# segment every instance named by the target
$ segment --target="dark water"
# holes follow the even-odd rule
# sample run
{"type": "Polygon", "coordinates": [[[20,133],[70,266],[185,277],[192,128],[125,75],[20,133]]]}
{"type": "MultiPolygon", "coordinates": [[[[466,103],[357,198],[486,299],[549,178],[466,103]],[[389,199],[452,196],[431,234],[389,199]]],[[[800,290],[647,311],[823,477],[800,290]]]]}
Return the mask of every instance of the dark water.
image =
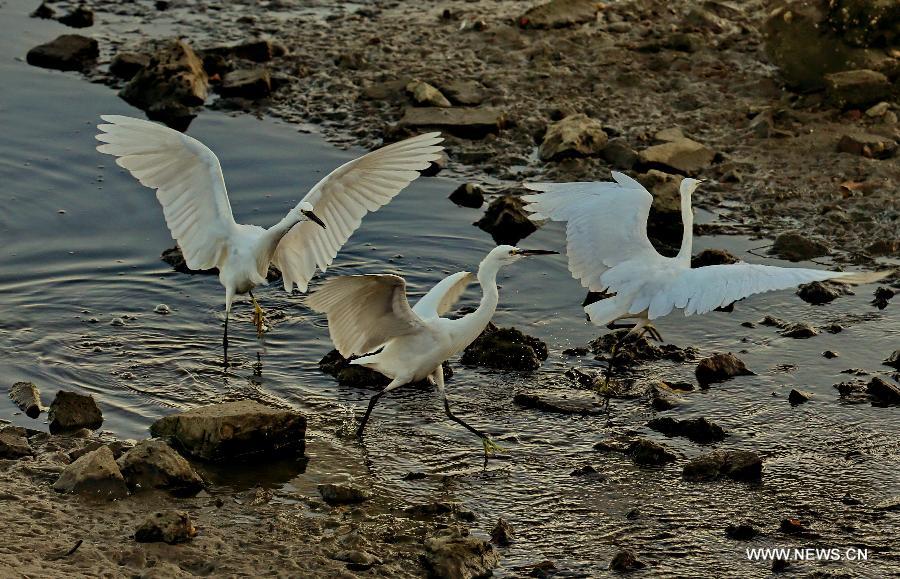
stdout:
{"type": "MultiPolygon", "coordinates": [[[[702,416],[723,426],[731,435],[716,447],[755,450],[767,457],[762,485],[732,483],[690,484],[680,480],[681,461],[661,469],[640,469],[621,456],[598,454],[591,445],[615,433],[636,432],[666,444],[687,459],[709,449],[680,439],[666,439],[642,426],[653,415],[645,401],[615,401],[612,427],[602,418],[571,418],[516,408],[511,399],[518,390],[571,392],[573,385],[561,374],[572,365],[600,368],[599,361],[563,358],[563,349],[584,344],[600,333],[582,319],[580,286],[568,276],[563,255],[521,262],[501,272],[501,306],[494,322],[515,326],[546,341],[552,354],[541,370],[531,375],[455,367],[448,389],[458,414],[498,435],[510,456],[481,470],[479,442],[443,418],[439,400],[427,390],[401,390],[385,398],[372,417],[364,448],[336,434],[342,421],[361,411],[372,392],[341,387],[319,372],[316,362],[331,348],[324,323],[275,285],[256,294],[278,321],[262,346],[256,341],[247,304],[239,306],[231,337],[237,367],[222,372],[220,347],[223,292],[215,277],[178,275],[157,258],[172,242],[153,194],[94,149],[97,117],[105,112],[141,116],[106,87],[85,82],[78,75],[31,68],[23,62],[25,50],[64,31],[60,25],[23,17],[33,6],[15,2],[0,5],[0,128],[0,240],[0,374],[5,385],[21,380],[35,381],[48,401],[58,388],[93,393],[105,412],[104,428],[124,437],[146,437],[149,423],[171,412],[221,400],[250,397],[304,409],[313,416],[310,469],[286,487],[310,493],[317,481],[353,476],[376,478],[382,491],[409,501],[458,500],[478,515],[475,532],[485,533],[500,515],[514,524],[519,540],[505,552],[498,576],[515,576],[517,567],[547,559],[576,574],[601,575],[618,548],[633,548],[649,566],[647,576],[753,576],[769,574],[769,563],[747,562],[744,544],[724,538],[726,524],[750,517],[766,534],[748,546],[869,547],[868,563],[799,563],[801,571],[826,570],[876,578],[900,571],[896,542],[898,513],[876,511],[874,504],[900,494],[898,409],[840,402],[832,385],[848,379],[847,367],[884,373],[881,362],[900,342],[897,304],[881,312],[868,305],[872,286],[821,308],[808,305],[788,291],[739,302],[734,312],[687,318],[675,314],[656,325],[668,341],[711,351],[736,351],[757,374],[684,395],[685,405],[667,414],[680,418],[702,416]],[[779,336],[773,328],[739,326],[767,315],[816,324],[841,321],[846,331],[800,341],[779,336]],[[801,541],[777,533],[780,519],[805,518],[823,538],[801,541]],[[813,402],[792,408],[785,397],[794,386],[814,393],[813,402]],[[587,462],[609,478],[594,482],[568,474],[587,462]],[[448,475],[404,482],[411,471],[448,475]],[[864,504],[848,507],[839,500],[848,492],[864,504]],[[173,309],[167,317],[153,312],[159,303],[173,309]],[[829,348],[841,354],[832,361],[820,357],[829,348]],[[316,457],[328,454],[327,469],[317,465],[316,457]],[[634,521],[624,515],[634,507],[642,514],[634,521]],[[262,372],[253,368],[260,351],[262,372]]],[[[456,207],[445,198],[458,183],[446,178],[421,178],[384,210],[369,216],[327,274],[390,272],[404,275],[416,297],[447,273],[475,267],[494,242],[471,224],[481,212],[456,207]]],[[[316,137],[274,121],[204,112],[188,131],[219,154],[237,220],[265,225],[276,222],[326,172],[363,151],[339,151],[316,137]]],[[[758,239],[699,237],[696,250],[720,246],[755,262],[778,263],[745,253],[758,239]]],[[[645,379],[692,380],[693,365],[663,364],[642,368],[645,379]]],[[[561,248],[563,228],[553,223],[520,244],[527,247],[561,248]]],[[[6,398],[0,395],[0,417],[34,427],[6,398]]],[[[463,304],[475,304],[478,290],[472,287],[463,304]]]]}

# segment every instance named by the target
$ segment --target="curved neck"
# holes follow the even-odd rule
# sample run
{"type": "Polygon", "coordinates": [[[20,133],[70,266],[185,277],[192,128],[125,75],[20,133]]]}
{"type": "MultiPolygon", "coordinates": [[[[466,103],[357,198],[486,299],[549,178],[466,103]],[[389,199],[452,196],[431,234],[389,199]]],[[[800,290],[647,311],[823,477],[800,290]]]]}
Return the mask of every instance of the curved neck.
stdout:
{"type": "Polygon", "coordinates": [[[689,265],[692,255],[693,219],[691,196],[690,192],[682,190],[680,195],[682,219],[683,223],[683,236],[681,246],[676,259],[689,265]]]}
{"type": "MultiPolygon", "coordinates": [[[[297,211],[291,211],[280,221],[265,231],[260,240],[263,255],[270,260],[282,238],[298,223],[303,220],[297,211]]],[[[268,267],[268,262],[265,266],[268,267]]]]}
{"type": "Polygon", "coordinates": [[[496,310],[499,300],[499,293],[496,281],[497,274],[501,265],[498,261],[485,259],[481,263],[478,270],[477,278],[482,289],[482,296],[478,308],[473,312],[464,316],[458,320],[466,330],[458,336],[458,349],[463,349],[478,337],[490,322],[496,310]]]}

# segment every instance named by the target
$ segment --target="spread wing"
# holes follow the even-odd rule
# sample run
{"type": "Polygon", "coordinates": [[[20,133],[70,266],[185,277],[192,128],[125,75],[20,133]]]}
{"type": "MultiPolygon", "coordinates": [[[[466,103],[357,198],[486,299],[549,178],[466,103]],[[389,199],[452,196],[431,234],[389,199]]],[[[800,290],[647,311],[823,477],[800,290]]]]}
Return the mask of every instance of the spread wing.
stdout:
{"type": "Polygon", "coordinates": [[[296,284],[304,293],[317,268],[324,272],[331,263],[339,250],[359,226],[366,213],[376,211],[390,201],[434,161],[438,159],[442,150],[439,133],[428,133],[383,147],[339,167],[319,182],[302,200],[312,204],[314,213],[327,224],[325,229],[310,221],[304,221],[294,227],[280,242],[273,257],[273,262],[281,270],[285,289],[290,292],[296,284]]]}
{"type": "Polygon", "coordinates": [[[173,237],[181,248],[188,267],[197,270],[216,267],[225,248],[226,243],[236,228],[219,161],[212,151],[196,139],[156,123],[119,115],[101,115],[108,124],[97,125],[102,132],[95,138],[104,143],[96,148],[99,152],[117,156],[116,163],[130,172],[142,185],[156,190],[157,197],[163,208],[165,219],[173,237]]]}
{"type": "Polygon", "coordinates": [[[887,275],[882,273],[839,272],[811,269],[782,267],[742,263],[722,265],[716,265],[684,270],[663,289],[653,296],[649,304],[648,314],[650,319],[666,316],[674,308],[684,308],[685,315],[702,314],[755,294],[794,287],[803,283],[833,279],[848,283],[869,283],[887,275]]]}
{"type": "Polygon", "coordinates": [[[601,281],[601,276],[609,269],[625,261],[638,257],[657,259],[661,257],[649,241],[646,231],[652,196],[640,183],[622,173],[612,172],[615,182],[590,182],[525,184],[526,188],[543,193],[522,196],[527,203],[526,209],[536,218],[567,222],[567,251],[570,271],[575,278],[592,291],[603,291],[608,286],[601,281]]]}
{"type": "Polygon", "coordinates": [[[447,277],[437,284],[414,305],[413,312],[423,319],[427,319],[441,316],[451,310],[467,287],[476,277],[470,272],[458,272],[447,277]]]}
{"type": "Polygon", "coordinates": [[[355,275],[334,277],[324,282],[320,288],[306,299],[306,305],[315,311],[326,314],[332,341],[339,352],[345,357],[371,352],[392,338],[414,332],[423,327],[422,321],[411,309],[407,300],[405,280],[397,275],[355,275]]]}

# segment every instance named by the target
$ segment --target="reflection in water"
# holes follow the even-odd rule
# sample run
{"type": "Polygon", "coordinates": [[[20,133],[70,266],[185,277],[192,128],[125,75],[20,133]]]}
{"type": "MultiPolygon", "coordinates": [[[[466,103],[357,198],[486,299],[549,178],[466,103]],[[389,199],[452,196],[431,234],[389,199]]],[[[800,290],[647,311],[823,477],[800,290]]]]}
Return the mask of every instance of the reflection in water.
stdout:
{"type": "MultiPolygon", "coordinates": [[[[502,577],[518,566],[550,558],[560,567],[597,575],[620,546],[635,549],[658,576],[693,575],[724,567],[737,577],[759,573],[761,566],[745,562],[744,545],[724,538],[724,526],[748,517],[768,534],[754,546],[797,545],[776,531],[779,520],[793,516],[809,519],[827,546],[867,545],[878,552],[864,572],[884,576],[896,564],[897,516],[872,509],[877,502],[900,493],[900,428],[895,409],[840,402],[832,384],[854,378],[840,372],[849,368],[884,373],[881,362],[896,346],[900,329],[896,303],[879,312],[869,305],[870,286],[825,306],[811,307],[788,291],[738,302],[733,313],[662,319],[658,329],[673,343],[738,354],[756,374],[685,394],[681,407],[668,413],[681,418],[704,416],[728,430],[727,440],[709,448],[655,434],[642,426],[653,414],[643,399],[616,402],[613,427],[606,428],[605,418],[556,415],[518,408],[511,400],[519,390],[569,393],[576,386],[561,374],[573,365],[596,371],[604,366],[590,357],[563,357],[562,350],[587,344],[599,332],[583,320],[581,286],[570,278],[562,255],[503,271],[498,325],[513,325],[547,342],[552,355],[536,373],[499,372],[455,366],[447,391],[455,411],[494,432],[509,456],[481,468],[480,446],[444,418],[439,397],[430,389],[402,388],[385,396],[374,412],[362,448],[350,435],[348,408],[360,415],[372,391],[342,387],[318,370],[318,360],[331,349],[324,321],[278,287],[260,288],[275,324],[262,345],[256,340],[248,302],[236,302],[228,365],[223,367],[221,291],[214,277],[177,274],[157,258],[172,243],[153,194],[93,149],[99,113],[138,114],[106,88],[5,58],[0,67],[7,84],[0,106],[0,181],[2,256],[0,268],[0,373],[6,384],[29,379],[40,386],[46,403],[60,387],[94,394],[104,410],[104,427],[124,437],[143,438],[151,421],[176,410],[224,400],[247,398],[299,408],[311,416],[308,464],[300,477],[274,466],[249,473],[315,496],[315,484],[351,476],[377,479],[379,491],[409,502],[459,501],[477,514],[474,530],[486,533],[499,515],[515,524],[518,540],[504,553],[502,577]],[[712,448],[748,448],[766,456],[763,484],[689,484],[679,478],[683,461],[712,448]],[[632,432],[663,443],[682,456],[675,464],[655,469],[640,469],[623,455],[599,453],[591,448],[598,440],[632,432]],[[845,331],[798,341],[779,336],[773,328],[740,326],[767,314],[821,326],[837,320],[845,331]],[[792,408],[785,396],[794,387],[813,392],[812,402],[792,408]],[[588,463],[607,477],[587,480],[569,473],[588,463]],[[842,504],[845,492],[863,501],[861,507],[842,504]],[[169,306],[169,316],[153,312],[160,303],[169,306]],[[824,349],[839,352],[838,359],[822,358],[824,349]]],[[[447,178],[419,179],[386,208],[369,217],[327,274],[403,273],[413,300],[450,272],[473,269],[494,243],[472,224],[480,212],[456,207],[445,198],[457,185],[447,178]]],[[[278,122],[206,112],[189,129],[219,154],[237,217],[264,224],[276,222],[326,172],[361,152],[342,152],[278,122]]],[[[692,381],[693,366],[665,362],[638,369],[638,379],[692,381]]],[[[550,223],[528,239],[528,247],[562,249],[563,227],[550,223]]],[[[745,256],[751,239],[700,237],[696,251],[713,245],[745,256]]],[[[26,32],[14,41],[31,45],[47,38],[46,23],[25,19],[14,22],[26,32]]],[[[34,427],[5,397],[0,397],[0,416],[34,427]]],[[[3,55],[22,55],[27,47],[2,38],[3,55]]],[[[476,305],[478,290],[472,287],[460,305],[476,305]]]]}

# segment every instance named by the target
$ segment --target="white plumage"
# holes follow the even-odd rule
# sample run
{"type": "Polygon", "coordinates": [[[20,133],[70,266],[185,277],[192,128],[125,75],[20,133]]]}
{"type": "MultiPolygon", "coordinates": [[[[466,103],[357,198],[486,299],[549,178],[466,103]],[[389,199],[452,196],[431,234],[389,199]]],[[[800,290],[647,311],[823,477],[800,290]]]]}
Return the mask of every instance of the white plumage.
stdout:
{"type": "Polygon", "coordinates": [[[684,233],[680,250],[675,258],[661,256],[650,243],[646,228],[653,197],[640,183],[622,173],[612,172],[615,182],[545,184],[525,184],[527,188],[542,193],[523,196],[535,218],[566,222],[567,252],[571,274],[591,291],[615,293],[613,297],[584,306],[593,324],[604,326],[619,319],[636,319],[635,332],[650,326],[650,321],[667,315],[674,309],[682,309],[686,315],[705,313],[758,293],[789,288],[805,282],[838,279],[850,283],[864,283],[880,278],[885,274],[862,274],[799,268],[789,268],[741,263],[691,268],[693,216],[690,197],[701,181],[685,178],[680,185],[681,205],[684,233]]]}
{"type": "MultiPolygon", "coordinates": [[[[324,178],[278,223],[267,229],[254,225],[237,224],[234,220],[219,161],[213,152],[196,139],[156,123],[118,115],[104,115],[96,138],[103,143],[97,147],[100,152],[116,156],[116,162],[146,186],[156,190],[169,229],[182,250],[187,266],[192,269],[219,268],[219,280],[225,288],[226,321],[223,342],[227,348],[227,324],[234,296],[251,292],[255,286],[265,284],[269,263],[275,263],[282,271],[285,289],[289,291],[295,286],[304,292],[317,268],[324,272],[345,242],[359,226],[364,215],[385,205],[436,159],[441,151],[439,133],[429,133],[381,148],[343,165],[324,178]]],[[[254,300],[258,330],[262,332],[262,311],[254,300]]]]}

